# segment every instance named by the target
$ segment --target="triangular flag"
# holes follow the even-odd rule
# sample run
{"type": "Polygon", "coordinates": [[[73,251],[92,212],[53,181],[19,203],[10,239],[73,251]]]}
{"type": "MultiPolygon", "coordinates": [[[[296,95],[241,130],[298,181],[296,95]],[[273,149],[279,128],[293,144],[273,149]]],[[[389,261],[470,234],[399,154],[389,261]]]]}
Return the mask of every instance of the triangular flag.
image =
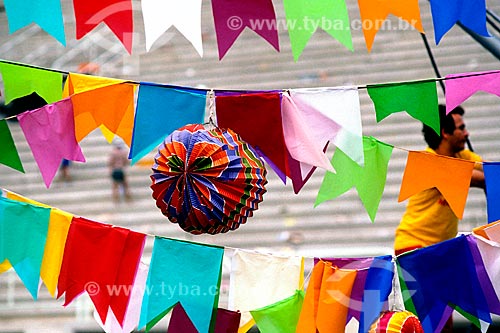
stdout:
{"type": "Polygon", "coordinates": [[[418,0],[404,0],[400,1],[382,0],[377,1],[363,0],[358,0],[361,20],[362,24],[361,25],[364,35],[367,48],[370,53],[375,36],[379,30],[383,27],[383,23],[387,18],[390,13],[406,21],[416,29],[422,33],[424,33],[421,20],[418,0]]]}
{"type": "Polygon", "coordinates": [[[43,179],[47,188],[49,188],[60,166],[63,159],[74,161],[85,162],[85,158],[75,137],[75,131],[73,107],[72,103],[70,99],[64,99],[64,100],[48,105],[36,110],[24,112],[17,116],[19,123],[39,168],[43,179]]]}
{"type": "Polygon", "coordinates": [[[329,133],[328,138],[333,144],[339,148],[354,161],[362,166],[364,162],[361,115],[360,109],[359,94],[357,87],[340,87],[333,89],[329,88],[299,89],[294,89],[289,92],[294,102],[301,108],[305,108],[307,105],[328,118],[336,123],[342,127],[338,133],[329,133]]]}
{"type": "Polygon", "coordinates": [[[353,51],[353,47],[348,10],[344,0],[318,0],[314,1],[300,0],[284,0],[284,7],[287,22],[294,22],[287,26],[294,59],[296,62],[305,48],[309,40],[318,28],[320,28],[336,39],[348,49],[353,51]]]}
{"type": "Polygon", "coordinates": [[[301,290],[297,290],[295,294],[285,299],[273,304],[251,311],[251,314],[257,325],[261,333],[295,333],[304,298],[304,292],[301,290]]]}
{"type": "Polygon", "coordinates": [[[202,91],[173,89],[168,87],[151,85],[146,83],[141,83],[139,88],[131,148],[129,158],[135,163],[160,144],[173,131],[188,124],[193,124],[202,123],[205,115],[206,97],[206,92],[202,91]]]}
{"type": "Polygon", "coordinates": [[[146,50],[149,51],[156,40],[166,31],[171,27],[174,26],[191,42],[201,57],[203,56],[201,25],[201,10],[202,0],[186,0],[181,2],[172,0],[142,0],[141,5],[145,30],[146,50]]]}
{"type": "Polygon", "coordinates": [[[377,122],[379,122],[391,114],[398,112],[405,111],[411,116],[432,128],[436,133],[440,134],[440,126],[438,108],[438,100],[436,84],[433,80],[432,82],[409,83],[404,84],[376,85],[370,85],[367,87],[368,93],[375,106],[376,116],[377,122]]]}
{"type": "MultiPolygon", "coordinates": [[[[69,228],[73,215],[55,208],[52,208],[50,214],[50,218],[45,248],[40,273],[40,277],[45,284],[50,294],[55,298],[55,294],[63,256],[65,244],[69,228]]],[[[19,201],[47,208],[51,208],[44,204],[38,202],[22,196],[13,192],[7,191],[7,198],[12,200],[19,201]]]]}
{"type": "Polygon", "coordinates": [[[500,220],[500,207],[498,203],[500,199],[500,162],[483,162],[483,166],[486,188],[486,196],[487,208],[488,222],[492,222],[500,220]]]}
{"type": "Polygon", "coordinates": [[[216,246],[210,246],[157,237],[154,243],[149,272],[147,280],[146,290],[158,290],[157,293],[145,293],[143,300],[139,325],[139,330],[146,326],[147,332],[172,309],[179,301],[192,322],[199,332],[209,332],[211,321],[215,318],[218,302],[222,263],[224,249],[216,246]],[[160,292],[159,290],[168,290],[168,292],[160,292]]]}
{"type": "Polygon", "coordinates": [[[258,93],[235,95],[218,95],[216,92],[216,105],[217,123],[220,128],[228,128],[234,131],[240,135],[242,139],[260,151],[272,162],[271,167],[278,170],[285,175],[289,174],[287,165],[288,155],[284,139],[282,123],[280,94],[275,92],[269,92],[265,93],[258,93]]]}
{"type": "Polygon", "coordinates": [[[123,80],[114,79],[80,74],[70,73],[69,77],[66,82],[65,91],[65,96],[70,96],[73,103],[73,107],[75,118],[75,125],[76,139],[79,142],[91,132],[102,125],[106,126],[109,131],[122,138],[127,145],[131,145],[133,127],[134,125],[134,98],[135,90],[137,85],[123,80]]]}
{"type": "Polygon", "coordinates": [[[25,172],[21,161],[16,147],[8,125],[6,119],[0,119],[0,142],[3,142],[0,146],[0,163],[19,171],[24,173],[25,172]]]}
{"type": "Polygon", "coordinates": [[[451,209],[458,219],[462,218],[474,166],[474,162],[444,156],[425,152],[410,151],[408,157],[403,177],[398,201],[400,202],[405,200],[411,196],[424,190],[436,187],[440,192],[448,203],[451,209]]]}
{"type": "MultiPolygon", "coordinates": [[[[479,228],[474,228],[473,234],[477,240],[477,245],[481,255],[482,261],[483,259],[485,269],[488,275],[494,289],[494,292],[497,297],[500,297],[500,242],[486,238],[482,236],[477,232],[479,228]]],[[[494,228],[499,229],[500,224],[497,222],[494,228]]]]}
{"type": "Polygon", "coordinates": [[[133,8],[131,0],[73,0],[73,4],[76,23],[76,39],[78,40],[82,38],[102,22],[106,24],[123,44],[129,54],[132,52],[132,39],[134,33],[133,28],[133,8]]]}
{"type": "Polygon", "coordinates": [[[45,1],[31,0],[20,1],[16,0],[5,0],[4,5],[8,20],[9,32],[11,34],[20,29],[32,23],[36,23],[43,29],[57,40],[64,46],[66,46],[62,8],[60,0],[49,0],[45,1]]]}
{"type": "Polygon", "coordinates": [[[295,294],[295,291],[301,287],[303,261],[302,257],[282,257],[254,252],[240,250],[236,250],[232,258],[232,267],[230,279],[229,294],[229,299],[228,303],[229,309],[241,311],[240,332],[245,332],[253,326],[254,322],[249,311],[263,307],[278,302],[295,294]]]}
{"type": "Polygon", "coordinates": [[[5,88],[5,104],[9,103],[13,100],[17,98],[29,95],[34,92],[44,99],[48,103],[52,103],[61,100],[62,96],[62,87],[63,77],[61,73],[48,70],[30,67],[20,64],[4,63],[0,62],[0,72],[1,72],[5,88]]]}
{"type": "Polygon", "coordinates": [[[37,299],[38,290],[40,278],[40,268],[42,263],[47,236],[51,209],[11,200],[0,196],[0,229],[3,231],[0,235],[0,262],[8,260],[34,299],[37,299]]]}
{"type": "Polygon", "coordinates": [[[231,311],[226,309],[218,308],[217,312],[217,316],[216,320],[214,333],[237,333],[238,331],[241,318],[241,312],[231,311]]]}
{"type": "Polygon", "coordinates": [[[447,114],[456,107],[465,101],[475,93],[479,91],[484,91],[488,93],[496,95],[500,97],[500,72],[478,72],[455,74],[447,75],[445,80],[446,90],[446,108],[447,114]]]}
{"type": "Polygon", "coordinates": [[[199,333],[199,332],[194,325],[187,314],[180,302],[174,306],[169,323],[168,330],[169,333],[199,333]]]}
{"type": "Polygon", "coordinates": [[[65,306],[72,302],[75,298],[85,291],[90,297],[102,321],[105,322],[110,307],[121,325],[130,297],[130,293],[117,292],[121,287],[133,285],[145,241],[145,235],[122,228],[74,217],[71,223],[65,247],[61,270],[58,282],[58,298],[65,294],[65,306]]]}
{"type": "Polygon", "coordinates": [[[486,27],[486,0],[469,0],[465,1],[459,0],[430,0],[431,11],[432,15],[436,46],[442,38],[458,21],[465,27],[473,31],[478,34],[487,37],[491,37],[486,27]]]}
{"type": "Polygon", "coordinates": [[[327,200],[333,199],[339,196],[355,186],[362,202],[369,215],[373,223],[382,197],[386,181],[388,164],[392,154],[393,146],[381,142],[372,137],[364,137],[363,143],[364,145],[365,163],[363,168],[349,158],[343,151],[337,149],[332,159],[332,164],[337,171],[336,174],[329,172],[326,173],[318,193],[315,206],[327,200]]]}
{"type": "Polygon", "coordinates": [[[218,45],[219,59],[222,59],[238,37],[246,27],[254,31],[267,41],[279,52],[279,44],[275,10],[271,0],[255,0],[250,2],[244,1],[220,0],[212,0],[212,8],[218,45]]]}

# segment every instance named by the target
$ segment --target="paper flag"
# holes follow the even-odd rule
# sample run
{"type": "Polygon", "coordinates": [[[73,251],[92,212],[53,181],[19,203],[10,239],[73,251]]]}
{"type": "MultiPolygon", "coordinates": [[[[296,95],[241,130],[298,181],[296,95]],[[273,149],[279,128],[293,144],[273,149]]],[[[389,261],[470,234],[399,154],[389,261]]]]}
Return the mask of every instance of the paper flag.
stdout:
{"type": "Polygon", "coordinates": [[[403,177],[398,201],[400,202],[405,200],[411,196],[427,189],[435,187],[439,190],[448,203],[454,214],[460,219],[462,218],[474,166],[474,162],[423,152],[410,151],[408,157],[403,177]]]}
{"type": "Polygon", "coordinates": [[[92,131],[103,125],[110,131],[123,139],[126,144],[130,147],[132,138],[132,132],[134,125],[134,97],[136,85],[122,80],[105,78],[101,77],[80,74],[70,73],[66,82],[64,96],[71,96],[75,118],[75,129],[77,142],[79,142],[92,131]]]}
{"type": "Polygon", "coordinates": [[[36,110],[24,112],[17,116],[20,126],[29,145],[47,188],[49,188],[64,158],[71,161],[85,162],[85,158],[75,137],[75,131],[73,107],[72,103],[70,99],[64,99],[64,100],[48,105],[36,110]]]}
{"type": "MultiPolygon", "coordinates": [[[[272,162],[271,166],[275,170],[279,168],[281,175],[289,175],[287,164],[288,154],[285,144],[282,123],[280,95],[277,93],[270,92],[262,93],[244,94],[232,96],[225,96],[216,94],[216,105],[217,123],[220,128],[229,128],[239,134],[243,140],[263,153],[272,162]]],[[[286,181],[282,176],[283,183],[286,181]]]]}
{"type": "Polygon", "coordinates": [[[358,194],[373,223],[382,197],[386,181],[388,164],[392,154],[393,146],[381,142],[372,137],[364,137],[363,141],[365,157],[365,164],[363,168],[353,161],[341,150],[336,150],[331,163],[337,171],[336,174],[329,172],[326,173],[318,193],[315,204],[316,206],[325,201],[333,199],[341,195],[346,192],[354,186],[356,187],[358,194]]]}
{"type": "Polygon", "coordinates": [[[174,26],[191,42],[201,57],[203,56],[201,25],[201,10],[202,0],[188,0],[180,2],[172,0],[143,0],[141,3],[145,30],[146,50],[149,51],[156,40],[166,31],[171,27],[174,26]]]}
{"type": "Polygon", "coordinates": [[[181,303],[177,303],[173,308],[168,328],[168,333],[199,333],[199,332],[194,325],[187,314],[183,307],[181,303]]]}
{"type": "Polygon", "coordinates": [[[279,44],[275,10],[271,0],[255,0],[250,2],[244,1],[220,0],[212,0],[212,8],[218,45],[219,59],[222,59],[238,37],[246,27],[254,31],[268,42],[279,52],[279,44]]]}
{"type": "Polygon", "coordinates": [[[0,119],[0,142],[2,142],[2,145],[0,145],[0,163],[12,168],[16,170],[24,173],[25,172],[21,161],[11,133],[6,120],[4,119],[0,119]]]}
{"type": "Polygon", "coordinates": [[[478,249],[484,264],[485,269],[488,275],[494,289],[494,293],[497,297],[500,297],[500,247],[498,242],[483,237],[476,233],[476,229],[474,229],[473,235],[476,237],[478,249]]]}
{"type": "MultiPolygon", "coordinates": [[[[305,108],[305,104],[309,106],[330,119],[330,125],[333,121],[342,127],[338,134],[330,132],[327,139],[335,138],[331,142],[340,149],[354,161],[362,166],[364,162],[361,115],[359,100],[359,95],[357,87],[339,87],[334,89],[325,88],[303,89],[294,89],[289,92],[294,102],[301,108],[305,108]]],[[[326,132],[324,124],[321,129],[326,132]]]]}
{"type": "Polygon", "coordinates": [[[261,333],[295,333],[304,298],[304,292],[301,290],[297,290],[295,294],[283,300],[265,307],[251,311],[251,314],[257,325],[261,333]]]}
{"type": "Polygon", "coordinates": [[[38,289],[40,277],[40,268],[42,263],[49,225],[50,213],[50,209],[16,201],[11,200],[0,196],[0,229],[3,231],[0,235],[0,262],[8,260],[34,299],[37,300],[38,289]]]}
{"type": "Polygon", "coordinates": [[[484,91],[488,93],[496,95],[500,97],[500,72],[473,72],[471,73],[466,73],[447,75],[445,80],[446,90],[446,108],[447,114],[456,107],[458,106],[478,91],[484,91]]]}
{"type": "Polygon", "coordinates": [[[82,38],[102,22],[106,24],[123,44],[129,54],[132,52],[133,20],[133,9],[131,0],[73,0],[73,4],[76,23],[76,39],[78,40],[82,38]]]}
{"type": "Polygon", "coordinates": [[[150,85],[146,83],[141,83],[139,88],[131,148],[129,158],[135,163],[159,145],[173,131],[188,124],[193,124],[202,123],[205,115],[206,97],[206,91],[193,91],[173,89],[168,87],[150,85]]]}
{"type": "Polygon", "coordinates": [[[221,273],[222,258],[224,252],[223,248],[192,243],[156,237],[155,239],[147,282],[146,289],[153,292],[144,294],[139,325],[139,330],[146,326],[147,332],[173,308],[179,301],[192,322],[199,332],[209,332],[210,323],[215,317],[218,301],[221,273]]]}
{"type": "Polygon", "coordinates": [[[440,125],[438,107],[438,101],[436,84],[433,80],[432,82],[411,83],[401,84],[379,85],[370,85],[367,87],[368,93],[375,106],[377,123],[381,121],[388,116],[393,113],[405,111],[411,116],[432,128],[436,133],[440,134],[440,125]]]}
{"type": "Polygon", "coordinates": [[[389,14],[392,14],[406,21],[421,33],[424,33],[421,20],[418,0],[410,0],[396,1],[384,0],[380,1],[358,0],[358,2],[363,31],[367,48],[370,53],[375,36],[382,27],[389,14]]]}
{"type": "Polygon", "coordinates": [[[500,220],[500,207],[498,203],[500,199],[500,162],[483,162],[483,166],[486,188],[486,196],[487,208],[488,222],[492,222],[500,220]]]}
{"type": "MultiPolygon", "coordinates": [[[[130,333],[137,327],[139,320],[143,295],[146,289],[145,288],[149,266],[141,262],[139,265],[135,280],[130,292],[130,299],[124,319],[122,327],[116,318],[111,308],[109,307],[105,325],[103,324],[97,311],[94,311],[94,318],[103,330],[107,333],[130,333]]],[[[128,288],[130,286],[124,286],[128,288]]]]}
{"type": "Polygon", "coordinates": [[[19,64],[4,63],[0,62],[0,70],[5,88],[5,104],[9,103],[13,100],[17,98],[29,95],[34,92],[35,92],[48,103],[52,103],[61,100],[62,96],[62,74],[57,72],[31,67],[19,64]]]}
{"type": "Polygon", "coordinates": [[[408,292],[411,297],[411,301],[405,301],[405,305],[414,307],[423,327],[425,332],[439,332],[442,328],[449,315],[453,306],[463,314],[476,317],[485,322],[491,323],[490,310],[477,275],[476,268],[466,236],[462,236],[433,245],[413,251],[397,257],[399,268],[400,277],[403,281],[402,286],[406,286],[408,292]]]}
{"type": "Polygon", "coordinates": [[[277,302],[294,295],[296,290],[301,288],[303,261],[303,257],[282,257],[240,250],[236,250],[232,258],[232,268],[230,278],[229,294],[228,305],[229,309],[241,311],[240,332],[249,330],[254,323],[251,315],[249,311],[270,305],[277,302]]]}
{"type": "Polygon", "coordinates": [[[473,234],[476,236],[480,236],[486,239],[487,240],[491,240],[495,242],[500,243],[500,219],[499,221],[493,222],[473,229],[473,234]]]}
{"type": "MultiPolygon", "coordinates": [[[[73,216],[68,213],[52,207],[50,211],[50,217],[43,259],[41,264],[40,277],[45,284],[50,294],[55,298],[55,294],[63,256],[65,244],[71,220],[73,216]]],[[[41,203],[22,196],[13,192],[7,191],[6,197],[12,200],[28,203],[30,204],[47,208],[51,208],[51,207],[41,203]]]]}
{"type": "Polygon", "coordinates": [[[123,287],[133,285],[145,241],[145,235],[122,228],[95,222],[82,218],[74,217],[70,227],[64,251],[64,255],[58,282],[58,298],[65,294],[65,306],[71,303],[77,296],[86,291],[100,316],[102,322],[106,321],[108,308],[112,309],[119,323],[122,323],[130,297],[130,293],[120,292],[123,287]]]}
{"type": "Polygon", "coordinates": [[[486,27],[486,5],[485,0],[470,0],[466,1],[454,0],[430,0],[431,11],[433,22],[436,46],[440,41],[441,39],[458,21],[464,26],[482,36],[489,37],[490,35],[486,27]]]}
{"type": "Polygon", "coordinates": [[[57,40],[64,46],[66,46],[64,27],[63,16],[60,0],[49,0],[45,1],[31,0],[22,1],[12,0],[5,0],[4,5],[8,20],[9,30],[11,34],[20,29],[33,23],[37,24],[48,33],[57,40]]]}
{"type": "Polygon", "coordinates": [[[319,27],[331,36],[336,39],[348,49],[353,51],[353,48],[348,11],[345,1],[341,0],[319,0],[315,1],[299,0],[285,0],[283,3],[287,22],[294,22],[287,26],[289,34],[294,60],[297,61],[302,53],[311,37],[319,27]]]}
{"type": "Polygon", "coordinates": [[[217,311],[217,316],[215,325],[215,329],[214,333],[237,333],[239,327],[241,316],[240,312],[231,311],[226,309],[219,308],[217,311]]]}

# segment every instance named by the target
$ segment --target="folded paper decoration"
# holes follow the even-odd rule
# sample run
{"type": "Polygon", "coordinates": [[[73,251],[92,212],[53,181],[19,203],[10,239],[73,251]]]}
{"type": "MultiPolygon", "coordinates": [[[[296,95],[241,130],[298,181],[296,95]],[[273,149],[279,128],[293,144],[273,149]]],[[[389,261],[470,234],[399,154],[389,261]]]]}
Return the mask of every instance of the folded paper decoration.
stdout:
{"type": "Polygon", "coordinates": [[[265,168],[254,149],[246,143],[233,131],[216,129],[207,130],[201,125],[187,125],[173,132],[159,148],[153,167],[152,182],[153,197],[156,201],[156,205],[171,222],[176,223],[185,231],[195,234],[207,233],[214,234],[235,230],[251,216],[263,199],[267,182],[265,168]]]}
{"type": "Polygon", "coordinates": [[[22,113],[17,116],[21,128],[34,156],[47,188],[49,188],[60,166],[63,159],[71,161],[85,162],[86,160],[76,139],[75,134],[74,116],[72,103],[70,99],[65,99],[58,102],[47,105],[39,109],[22,113]]]}
{"type": "Polygon", "coordinates": [[[7,121],[4,119],[0,119],[0,142],[2,142],[2,145],[0,145],[0,163],[19,171],[24,173],[24,169],[21,161],[11,133],[7,121]]]}
{"type": "Polygon", "coordinates": [[[269,255],[260,253],[240,250],[236,250],[232,257],[232,266],[230,280],[228,306],[230,310],[241,311],[240,332],[245,332],[252,327],[254,323],[250,311],[267,306],[287,298],[295,294],[296,290],[302,288],[303,270],[303,257],[289,257],[269,255]]]}
{"type": "Polygon", "coordinates": [[[399,202],[406,200],[411,196],[421,191],[435,187],[439,190],[446,200],[454,213],[460,220],[462,218],[474,166],[474,162],[423,152],[410,151],[408,157],[401,185],[399,197],[399,202]]]}
{"type": "Polygon", "coordinates": [[[147,332],[172,309],[177,303],[181,304],[198,332],[208,332],[212,322],[215,318],[218,303],[222,264],[224,249],[220,247],[204,245],[163,238],[156,236],[154,243],[149,272],[146,286],[146,290],[153,291],[144,294],[139,325],[139,329],[146,327],[147,332]]]}
{"type": "Polygon", "coordinates": [[[0,235],[0,262],[8,261],[35,300],[37,299],[40,276],[40,269],[43,259],[50,217],[50,208],[41,207],[0,197],[0,228],[3,232],[0,235]]]}
{"type": "Polygon", "coordinates": [[[87,292],[93,302],[102,322],[106,322],[108,307],[112,309],[119,323],[123,324],[126,309],[130,298],[130,294],[116,292],[120,287],[133,285],[145,242],[145,235],[122,228],[91,221],[80,217],[74,217],[71,223],[65,247],[62,265],[58,283],[58,298],[65,294],[65,306],[69,304],[83,292],[87,292]]]}
{"type": "Polygon", "coordinates": [[[377,321],[372,324],[368,333],[424,333],[422,326],[417,316],[412,313],[408,311],[386,311],[381,314],[377,321]]]}

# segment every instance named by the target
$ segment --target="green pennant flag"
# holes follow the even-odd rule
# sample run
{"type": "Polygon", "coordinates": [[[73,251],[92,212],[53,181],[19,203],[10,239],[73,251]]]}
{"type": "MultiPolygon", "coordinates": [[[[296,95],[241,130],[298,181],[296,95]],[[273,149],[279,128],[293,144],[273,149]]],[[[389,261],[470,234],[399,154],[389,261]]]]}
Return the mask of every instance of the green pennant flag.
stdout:
{"type": "Polygon", "coordinates": [[[297,61],[309,40],[318,28],[322,29],[345,46],[349,50],[353,51],[352,37],[350,29],[350,22],[347,8],[345,0],[318,0],[314,1],[306,0],[284,0],[284,6],[286,19],[294,60],[297,61]]]}
{"type": "Polygon", "coordinates": [[[409,115],[434,129],[439,135],[440,131],[440,126],[438,106],[438,99],[436,87],[436,83],[432,81],[430,82],[421,82],[417,83],[369,85],[367,91],[375,106],[377,122],[379,122],[391,114],[402,111],[406,111],[409,115]]]}
{"type": "Polygon", "coordinates": [[[43,69],[35,68],[19,64],[4,63],[0,62],[0,72],[1,72],[5,88],[5,104],[9,103],[13,100],[17,98],[29,95],[34,92],[35,92],[49,104],[53,103],[62,99],[63,77],[61,73],[43,69]]]}
{"type": "Polygon", "coordinates": [[[294,295],[278,302],[265,307],[250,311],[252,316],[256,323],[261,333],[295,333],[301,310],[304,299],[304,291],[300,290],[297,290],[294,295]]]}
{"type": "Polygon", "coordinates": [[[2,119],[0,122],[0,142],[3,144],[0,144],[0,163],[10,167],[21,172],[25,172],[13,139],[9,128],[6,120],[2,119]]]}
{"type": "Polygon", "coordinates": [[[316,206],[325,201],[336,198],[350,189],[355,186],[362,202],[372,222],[374,222],[380,201],[382,197],[386,181],[388,163],[392,154],[393,146],[381,142],[372,137],[363,137],[363,146],[365,163],[363,168],[351,159],[343,152],[337,148],[331,162],[337,173],[326,172],[315,203],[316,206]]]}

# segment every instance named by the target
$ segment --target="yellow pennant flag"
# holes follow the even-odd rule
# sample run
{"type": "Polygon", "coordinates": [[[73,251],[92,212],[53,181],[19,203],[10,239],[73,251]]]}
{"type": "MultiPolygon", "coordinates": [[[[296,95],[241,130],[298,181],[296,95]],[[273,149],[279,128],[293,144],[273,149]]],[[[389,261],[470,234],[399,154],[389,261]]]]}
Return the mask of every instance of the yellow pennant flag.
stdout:
{"type": "Polygon", "coordinates": [[[399,196],[399,202],[403,201],[413,195],[430,188],[437,188],[446,200],[454,214],[460,219],[463,217],[463,213],[470,185],[472,174],[475,162],[423,152],[410,151],[408,157],[406,167],[404,173],[399,196]]]}

